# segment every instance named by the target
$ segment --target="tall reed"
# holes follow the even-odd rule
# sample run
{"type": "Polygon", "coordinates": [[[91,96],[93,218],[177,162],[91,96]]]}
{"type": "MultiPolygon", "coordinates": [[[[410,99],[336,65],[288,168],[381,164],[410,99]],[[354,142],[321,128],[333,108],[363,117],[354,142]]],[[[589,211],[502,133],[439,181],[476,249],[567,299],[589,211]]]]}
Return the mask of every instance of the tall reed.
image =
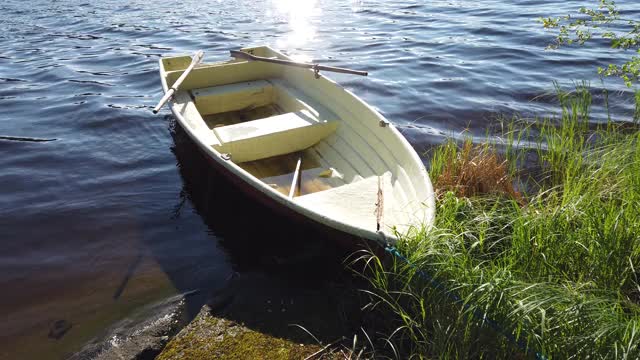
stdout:
{"type": "Polygon", "coordinates": [[[592,98],[588,84],[581,83],[570,93],[556,87],[562,116],[525,124],[515,119],[503,124],[502,142],[480,144],[448,142],[432,151],[430,174],[438,191],[436,220],[434,225],[400,241],[396,246],[414,266],[395,259],[381,259],[369,253],[366,274],[372,286],[370,308],[375,309],[389,327],[381,344],[392,357],[436,358],[514,358],[540,357],[551,358],[640,358],[640,132],[636,124],[596,123],[589,122],[592,98]]]}

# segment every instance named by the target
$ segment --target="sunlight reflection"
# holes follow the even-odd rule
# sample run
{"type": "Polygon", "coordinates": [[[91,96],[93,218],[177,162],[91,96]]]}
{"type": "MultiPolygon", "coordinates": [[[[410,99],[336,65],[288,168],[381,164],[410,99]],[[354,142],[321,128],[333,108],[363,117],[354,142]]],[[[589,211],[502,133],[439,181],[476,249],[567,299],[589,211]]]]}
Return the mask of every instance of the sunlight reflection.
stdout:
{"type": "Polygon", "coordinates": [[[305,45],[314,39],[316,32],[315,26],[312,22],[314,17],[318,17],[322,15],[322,10],[317,5],[317,0],[271,0],[277,16],[285,17],[290,28],[290,32],[284,37],[277,40],[276,45],[279,48],[286,48],[297,47],[305,45]]]}
{"type": "Polygon", "coordinates": [[[364,1],[362,0],[351,0],[351,11],[354,12],[358,12],[364,9],[364,1]]]}
{"type": "Polygon", "coordinates": [[[307,54],[300,53],[298,54],[290,54],[290,58],[294,61],[300,62],[311,63],[313,59],[313,57],[307,54]]]}

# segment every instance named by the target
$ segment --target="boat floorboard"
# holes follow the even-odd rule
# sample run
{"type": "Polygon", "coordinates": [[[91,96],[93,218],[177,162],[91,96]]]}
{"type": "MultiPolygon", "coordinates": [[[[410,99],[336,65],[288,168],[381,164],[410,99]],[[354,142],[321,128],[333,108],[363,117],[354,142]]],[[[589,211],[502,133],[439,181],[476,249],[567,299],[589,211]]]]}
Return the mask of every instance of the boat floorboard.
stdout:
{"type": "Polygon", "coordinates": [[[290,190],[297,162],[300,157],[302,157],[301,168],[301,182],[300,191],[296,192],[295,196],[299,196],[326,190],[345,184],[341,178],[334,176],[321,176],[330,172],[327,168],[322,166],[312,153],[309,150],[248,162],[237,164],[243,169],[284,195],[288,195],[290,190]]]}
{"type": "Polygon", "coordinates": [[[266,118],[277,115],[283,114],[285,112],[276,104],[270,104],[268,105],[252,108],[213,114],[203,116],[203,119],[210,130],[218,127],[236,124],[244,122],[266,118]]]}

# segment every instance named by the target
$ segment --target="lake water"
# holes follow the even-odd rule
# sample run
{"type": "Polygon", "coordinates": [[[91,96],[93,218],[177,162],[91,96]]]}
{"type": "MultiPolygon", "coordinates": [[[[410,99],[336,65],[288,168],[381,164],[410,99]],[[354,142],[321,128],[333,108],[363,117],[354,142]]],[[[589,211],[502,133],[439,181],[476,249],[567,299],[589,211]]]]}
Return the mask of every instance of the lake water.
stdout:
{"type": "MultiPolygon", "coordinates": [[[[322,260],[305,261],[307,255],[326,251],[305,246],[278,248],[280,238],[306,239],[301,229],[292,230],[242,199],[211,173],[165,108],[157,117],[150,110],[161,96],[157,59],[164,54],[190,53],[203,48],[206,61],[226,59],[229,49],[265,43],[303,60],[370,71],[369,78],[329,75],[379,110],[400,129],[420,153],[448,137],[466,131],[482,138],[491,119],[500,114],[546,115],[556,110],[550,94],[553,79],[570,86],[572,80],[591,79],[595,95],[602,89],[594,68],[626,58],[598,41],[586,49],[543,50],[552,39],[535,20],[540,17],[575,12],[585,1],[554,0],[402,1],[275,0],[269,1],[180,1],[10,0],[0,3],[0,136],[53,139],[46,142],[0,140],[0,359],[63,358],[111,324],[140,307],[181,291],[220,287],[232,273],[268,273],[295,283],[323,281],[322,260]],[[73,326],[59,340],[48,336],[51,326],[61,318],[73,326]],[[302,263],[308,264],[301,272],[290,270],[302,263]]],[[[605,83],[612,93],[614,112],[625,121],[633,109],[629,94],[621,83],[612,79],[605,83]]],[[[639,18],[640,6],[632,0],[619,2],[629,18],[639,18]]]]}

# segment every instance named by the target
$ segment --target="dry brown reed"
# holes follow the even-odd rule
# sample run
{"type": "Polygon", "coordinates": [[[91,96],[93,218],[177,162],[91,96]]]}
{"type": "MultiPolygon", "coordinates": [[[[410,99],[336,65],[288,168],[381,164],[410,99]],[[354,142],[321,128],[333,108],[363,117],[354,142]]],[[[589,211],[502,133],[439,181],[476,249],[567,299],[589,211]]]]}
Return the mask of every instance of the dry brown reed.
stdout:
{"type": "Polygon", "coordinates": [[[440,195],[451,190],[457,197],[469,197],[488,194],[496,195],[503,195],[513,199],[524,205],[525,201],[523,196],[514,186],[513,178],[509,173],[509,167],[507,161],[500,156],[493,148],[485,144],[475,145],[470,141],[465,141],[458,151],[450,152],[451,157],[445,163],[441,173],[436,179],[434,185],[440,195]]]}

